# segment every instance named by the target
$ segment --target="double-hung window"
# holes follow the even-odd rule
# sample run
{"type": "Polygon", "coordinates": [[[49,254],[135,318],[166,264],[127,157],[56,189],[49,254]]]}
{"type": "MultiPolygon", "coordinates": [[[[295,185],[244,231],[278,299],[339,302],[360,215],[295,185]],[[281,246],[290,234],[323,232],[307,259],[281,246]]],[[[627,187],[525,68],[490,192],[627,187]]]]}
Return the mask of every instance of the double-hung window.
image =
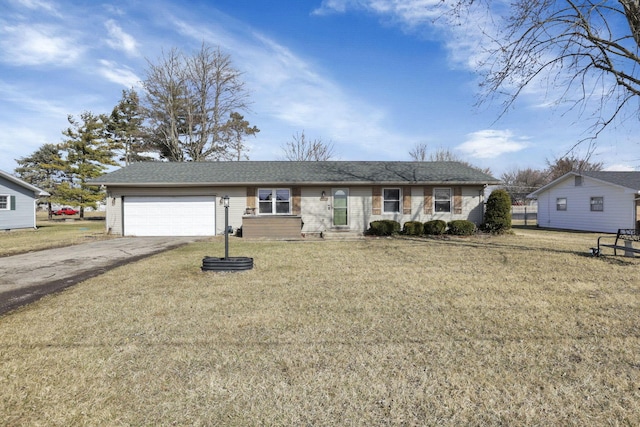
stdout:
{"type": "Polygon", "coordinates": [[[0,210],[9,210],[10,208],[10,197],[7,195],[0,195],[0,210]]]}
{"type": "Polygon", "coordinates": [[[603,197],[591,197],[590,202],[590,210],[593,211],[603,211],[604,204],[603,197]]]}
{"type": "Polygon", "coordinates": [[[444,213],[451,212],[451,188],[436,188],[434,191],[434,208],[435,212],[444,213]]]}
{"type": "Polygon", "coordinates": [[[567,209],[567,198],[563,198],[565,197],[561,198],[557,198],[556,201],[556,210],[559,211],[566,211],[567,209]]]}
{"type": "Polygon", "coordinates": [[[273,215],[280,214],[289,214],[290,212],[291,198],[290,189],[280,188],[276,188],[272,189],[258,189],[259,214],[273,215]]]}
{"type": "Polygon", "coordinates": [[[401,197],[399,188],[384,188],[383,191],[383,199],[384,213],[400,213],[400,199],[401,197]]]}

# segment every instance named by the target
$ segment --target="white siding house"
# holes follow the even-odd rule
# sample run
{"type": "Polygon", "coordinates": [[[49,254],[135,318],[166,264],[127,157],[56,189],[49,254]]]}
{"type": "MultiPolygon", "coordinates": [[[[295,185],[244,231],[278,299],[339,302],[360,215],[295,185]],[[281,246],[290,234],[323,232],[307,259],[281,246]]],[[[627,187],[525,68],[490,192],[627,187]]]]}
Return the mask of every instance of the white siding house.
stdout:
{"type": "Polygon", "coordinates": [[[616,172],[601,171],[597,172],[570,172],[527,196],[538,200],[538,227],[613,233],[622,228],[636,228],[640,219],[640,172],[616,172]]]}
{"type": "Polygon", "coordinates": [[[38,197],[43,196],[48,196],[48,193],[24,181],[5,172],[0,171],[0,230],[7,230],[36,227],[36,202],[38,197]]]}

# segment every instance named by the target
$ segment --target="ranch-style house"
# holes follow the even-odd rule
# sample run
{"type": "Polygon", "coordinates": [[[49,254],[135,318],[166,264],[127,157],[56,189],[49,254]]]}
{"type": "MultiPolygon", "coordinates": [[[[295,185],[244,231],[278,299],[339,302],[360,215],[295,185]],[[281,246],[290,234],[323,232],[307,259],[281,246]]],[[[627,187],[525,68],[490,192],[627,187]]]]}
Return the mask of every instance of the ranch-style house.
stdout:
{"type": "Polygon", "coordinates": [[[38,188],[6,172],[0,170],[0,230],[7,230],[27,228],[36,228],[36,205],[38,197],[49,196],[49,193],[38,188]]]}
{"type": "Polygon", "coordinates": [[[464,219],[479,224],[483,221],[484,193],[485,186],[499,184],[498,180],[478,170],[458,162],[330,161],[306,162],[284,161],[238,161],[234,162],[147,162],[135,163],[97,178],[91,182],[106,189],[106,226],[109,233],[128,236],[208,236],[224,234],[225,214],[223,198],[229,196],[229,226],[235,231],[241,228],[243,237],[296,238],[342,232],[362,234],[373,220],[390,219],[403,223],[411,220],[424,222],[435,219],[447,220],[464,219]]]}

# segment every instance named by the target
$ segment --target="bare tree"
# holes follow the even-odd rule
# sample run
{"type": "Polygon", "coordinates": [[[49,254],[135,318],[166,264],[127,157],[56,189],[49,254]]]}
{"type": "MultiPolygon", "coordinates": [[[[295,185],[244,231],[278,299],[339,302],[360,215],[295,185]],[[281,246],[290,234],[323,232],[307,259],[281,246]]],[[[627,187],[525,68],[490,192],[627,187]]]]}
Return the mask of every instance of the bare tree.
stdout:
{"type": "Polygon", "coordinates": [[[293,137],[293,140],[288,142],[280,148],[283,149],[285,159],[291,161],[321,161],[330,160],[334,155],[334,148],[332,143],[325,143],[320,139],[308,140],[305,135],[304,130],[300,134],[296,133],[293,137]]]}
{"type": "MultiPolygon", "coordinates": [[[[509,10],[498,34],[492,34],[492,42],[488,48],[488,59],[479,67],[485,71],[484,80],[485,98],[506,95],[503,115],[526,88],[546,78],[546,85],[553,91],[559,89],[556,103],[568,102],[570,109],[576,108],[581,114],[590,111],[593,116],[588,138],[591,142],[628,106],[632,115],[637,115],[637,104],[632,102],[640,93],[640,55],[640,2],[636,0],[603,1],[599,0],[515,0],[509,4],[509,10]]],[[[463,16],[464,8],[478,7],[494,8],[498,2],[471,0],[458,0],[453,9],[457,18],[463,16]]]]}
{"type": "Polygon", "coordinates": [[[153,140],[162,157],[175,161],[193,161],[216,160],[225,158],[229,140],[232,136],[225,127],[233,112],[247,110],[249,104],[247,91],[241,78],[242,73],[233,67],[230,56],[221,52],[219,48],[214,48],[203,44],[200,50],[192,56],[188,56],[175,49],[164,54],[157,64],[150,63],[144,85],[146,92],[145,104],[148,121],[152,130],[153,140]]]}
{"type": "Polygon", "coordinates": [[[427,144],[425,143],[416,143],[416,144],[409,152],[409,154],[412,160],[417,161],[426,161],[428,156],[427,148],[427,144]]]}
{"type": "Polygon", "coordinates": [[[504,188],[509,194],[513,204],[524,204],[526,201],[526,196],[549,182],[547,172],[545,171],[528,168],[526,169],[513,169],[502,174],[500,178],[503,184],[504,188]]]}
{"type": "Polygon", "coordinates": [[[428,157],[429,161],[454,162],[458,162],[489,175],[492,175],[490,168],[483,169],[472,164],[464,160],[458,156],[449,149],[440,148],[434,152],[430,153],[428,157]]]}
{"type": "Polygon", "coordinates": [[[568,156],[555,159],[551,161],[547,159],[547,180],[550,182],[570,172],[597,171],[601,171],[604,165],[600,162],[592,163],[587,159],[581,159],[574,156],[568,156]]]}

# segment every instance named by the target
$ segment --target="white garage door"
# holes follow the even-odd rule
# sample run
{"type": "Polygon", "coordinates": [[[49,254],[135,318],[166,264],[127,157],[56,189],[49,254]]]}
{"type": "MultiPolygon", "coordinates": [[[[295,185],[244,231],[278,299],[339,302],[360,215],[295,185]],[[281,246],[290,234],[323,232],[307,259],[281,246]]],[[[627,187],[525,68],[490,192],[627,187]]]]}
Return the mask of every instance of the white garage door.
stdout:
{"type": "Polygon", "coordinates": [[[124,235],[131,236],[208,236],[215,235],[215,196],[196,196],[152,197],[125,197],[123,205],[124,229],[124,235]]]}

